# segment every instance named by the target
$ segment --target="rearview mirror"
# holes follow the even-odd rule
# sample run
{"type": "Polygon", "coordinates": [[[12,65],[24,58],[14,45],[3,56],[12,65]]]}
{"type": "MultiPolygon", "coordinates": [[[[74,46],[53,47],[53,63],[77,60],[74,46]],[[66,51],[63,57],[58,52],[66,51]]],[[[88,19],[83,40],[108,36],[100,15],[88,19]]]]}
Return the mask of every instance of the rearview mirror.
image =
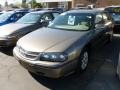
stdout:
{"type": "Polygon", "coordinates": [[[49,23],[48,21],[44,21],[40,22],[43,27],[47,27],[49,23]]]}

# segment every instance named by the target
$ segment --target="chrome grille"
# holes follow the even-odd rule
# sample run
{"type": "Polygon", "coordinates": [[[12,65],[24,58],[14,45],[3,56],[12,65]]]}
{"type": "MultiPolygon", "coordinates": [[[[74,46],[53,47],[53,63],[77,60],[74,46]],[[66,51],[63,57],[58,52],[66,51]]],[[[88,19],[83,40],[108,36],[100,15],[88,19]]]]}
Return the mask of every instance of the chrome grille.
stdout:
{"type": "Polygon", "coordinates": [[[37,52],[31,52],[26,50],[21,47],[19,47],[19,51],[22,57],[32,60],[34,60],[38,57],[39,53],[37,52]]]}

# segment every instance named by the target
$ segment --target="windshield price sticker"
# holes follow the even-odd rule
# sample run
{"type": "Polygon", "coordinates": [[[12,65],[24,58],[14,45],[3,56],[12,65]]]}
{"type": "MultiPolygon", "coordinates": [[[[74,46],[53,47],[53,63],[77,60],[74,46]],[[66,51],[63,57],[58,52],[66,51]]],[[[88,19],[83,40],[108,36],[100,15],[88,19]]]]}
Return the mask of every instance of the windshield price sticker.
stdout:
{"type": "Polygon", "coordinates": [[[68,24],[70,25],[74,25],[75,21],[75,16],[69,16],[68,19],[68,24]]]}

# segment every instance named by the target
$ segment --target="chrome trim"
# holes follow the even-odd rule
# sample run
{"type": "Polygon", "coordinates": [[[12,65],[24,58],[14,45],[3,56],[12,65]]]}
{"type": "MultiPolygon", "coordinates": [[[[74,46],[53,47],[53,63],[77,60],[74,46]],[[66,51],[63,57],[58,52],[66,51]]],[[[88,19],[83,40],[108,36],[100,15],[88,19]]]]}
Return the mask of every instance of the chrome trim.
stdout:
{"type": "Polygon", "coordinates": [[[31,60],[36,60],[38,57],[40,53],[36,52],[34,52],[28,51],[22,48],[23,47],[18,47],[18,51],[19,51],[21,57],[31,60]]]}

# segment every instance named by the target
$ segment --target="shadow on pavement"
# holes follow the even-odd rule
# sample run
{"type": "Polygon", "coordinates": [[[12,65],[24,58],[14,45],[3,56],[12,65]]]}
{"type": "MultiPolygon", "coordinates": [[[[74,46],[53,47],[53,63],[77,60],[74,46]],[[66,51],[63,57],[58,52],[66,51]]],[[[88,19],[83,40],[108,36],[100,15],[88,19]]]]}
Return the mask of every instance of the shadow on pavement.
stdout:
{"type": "Polygon", "coordinates": [[[1,52],[9,56],[13,56],[13,48],[15,47],[0,47],[0,52],[1,52]]]}

